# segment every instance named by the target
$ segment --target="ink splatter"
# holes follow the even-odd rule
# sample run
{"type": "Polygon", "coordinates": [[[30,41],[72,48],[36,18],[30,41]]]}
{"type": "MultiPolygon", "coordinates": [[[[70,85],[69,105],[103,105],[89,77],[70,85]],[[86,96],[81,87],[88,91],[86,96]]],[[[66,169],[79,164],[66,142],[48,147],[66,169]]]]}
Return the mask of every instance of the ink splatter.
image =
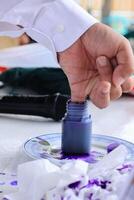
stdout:
{"type": "Polygon", "coordinates": [[[15,180],[10,183],[12,186],[17,186],[18,184],[17,180],[15,180]]]}
{"type": "Polygon", "coordinates": [[[119,146],[121,144],[119,142],[115,142],[110,144],[107,146],[107,153],[109,153],[119,146]]]}

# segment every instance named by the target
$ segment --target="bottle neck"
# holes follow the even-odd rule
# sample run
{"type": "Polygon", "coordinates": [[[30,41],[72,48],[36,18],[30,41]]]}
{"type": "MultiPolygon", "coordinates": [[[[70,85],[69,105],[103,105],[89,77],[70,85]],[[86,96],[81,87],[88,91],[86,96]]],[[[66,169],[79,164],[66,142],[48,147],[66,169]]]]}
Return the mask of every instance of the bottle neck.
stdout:
{"type": "Polygon", "coordinates": [[[87,101],[80,103],[76,103],[69,101],[67,104],[67,111],[66,116],[65,118],[72,121],[79,121],[85,118],[89,118],[89,110],[88,101],[87,101]]]}

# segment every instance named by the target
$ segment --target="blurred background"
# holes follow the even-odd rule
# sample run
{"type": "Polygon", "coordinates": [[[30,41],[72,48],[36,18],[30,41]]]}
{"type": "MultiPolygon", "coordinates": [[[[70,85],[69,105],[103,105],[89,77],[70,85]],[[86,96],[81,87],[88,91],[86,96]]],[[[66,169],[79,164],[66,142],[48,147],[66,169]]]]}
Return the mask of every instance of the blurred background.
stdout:
{"type": "Polygon", "coordinates": [[[134,52],[134,0],[91,0],[77,0],[78,3],[90,13],[101,21],[101,22],[106,24],[110,26],[116,31],[123,35],[129,40],[134,52]]]}
{"type": "MultiPolygon", "coordinates": [[[[134,0],[88,0],[74,0],[90,13],[104,23],[110,26],[116,30],[114,31],[116,31],[124,35],[129,38],[130,42],[131,42],[132,46],[134,46],[133,42],[134,32],[133,34],[134,28],[134,0]]],[[[31,40],[24,35],[21,37],[16,39],[12,39],[7,37],[0,37],[0,49],[2,49],[6,47],[16,46],[26,44],[30,42],[30,41],[31,40]]]]}
{"type": "Polygon", "coordinates": [[[114,29],[122,34],[124,34],[128,33],[129,29],[131,29],[133,26],[134,22],[134,1],[132,0],[92,0],[77,0],[77,2],[81,4],[86,10],[96,17],[101,21],[106,24],[114,28],[114,29]]]}

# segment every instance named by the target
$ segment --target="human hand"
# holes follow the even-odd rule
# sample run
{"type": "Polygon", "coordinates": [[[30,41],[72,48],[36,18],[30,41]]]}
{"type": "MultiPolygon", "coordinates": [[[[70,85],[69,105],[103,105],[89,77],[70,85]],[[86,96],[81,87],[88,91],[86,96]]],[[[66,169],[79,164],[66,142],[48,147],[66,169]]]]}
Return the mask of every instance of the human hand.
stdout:
{"type": "Polygon", "coordinates": [[[130,77],[134,71],[134,58],[132,50],[129,43],[127,39],[120,35],[115,32],[109,27],[100,23],[97,23],[90,28],[69,48],[63,52],[58,53],[59,62],[63,70],[68,78],[71,89],[71,97],[72,101],[76,102],[80,102],[84,101],[88,96],[97,107],[103,108],[109,106],[110,100],[114,100],[118,98],[122,95],[122,92],[127,92],[131,90],[134,84],[134,80],[130,77]]]}

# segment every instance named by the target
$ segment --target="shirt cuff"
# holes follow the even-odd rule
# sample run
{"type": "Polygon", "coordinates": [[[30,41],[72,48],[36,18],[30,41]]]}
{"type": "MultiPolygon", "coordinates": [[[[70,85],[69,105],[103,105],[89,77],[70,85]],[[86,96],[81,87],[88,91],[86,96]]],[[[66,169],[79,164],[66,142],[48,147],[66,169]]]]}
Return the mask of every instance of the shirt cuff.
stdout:
{"type": "Polygon", "coordinates": [[[27,1],[28,0],[20,0],[19,5],[17,0],[13,0],[17,3],[0,18],[0,35],[4,35],[14,37],[21,35],[25,32],[32,38],[36,41],[47,47],[53,54],[56,59],[57,57],[57,52],[62,52],[68,48],[80,38],[82,34],[86,32],[92,25],[98,22],[95,18],[90,15],[83,9],[73,0],[34,0],[36,1],[31,0],[27,1]],[[14,25],[20,25],[25,28],[18,28],[14,25]]]}
{"type": "Polygon", "coordinates": [[[68,48],[81,37],[81,35],[85,32],[94,24],[98,22],[95,18],[90,15],[82,8],[76,3],[72,0],[55,0],[57,1],[53,1],[50,3],[44,4],[44,5],[38,14],[38,15],[35,20],[32,28],[36,31],[36,30],[49,37],[52,41],[54,45],[56,52],[61,52],[67,49],[68,48]]]}

